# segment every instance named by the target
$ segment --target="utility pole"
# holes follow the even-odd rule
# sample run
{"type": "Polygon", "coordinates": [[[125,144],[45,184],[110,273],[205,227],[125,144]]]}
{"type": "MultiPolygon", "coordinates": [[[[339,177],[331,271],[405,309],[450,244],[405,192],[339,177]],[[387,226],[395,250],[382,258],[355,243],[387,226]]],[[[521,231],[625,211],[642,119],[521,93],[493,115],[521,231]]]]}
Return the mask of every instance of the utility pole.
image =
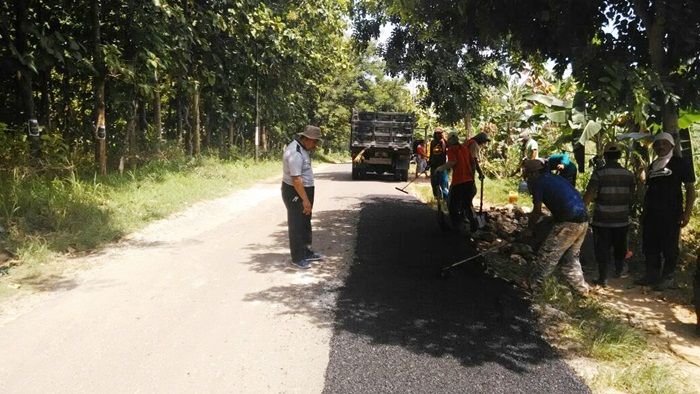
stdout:
{"type": "Polygon", "coordinates": [[[256,82],[255,105],[255,161],[259,161],[259,153],[260,131],[260,126],[259,103],[259,83],[257,71],[256,72],[256,82]]]}

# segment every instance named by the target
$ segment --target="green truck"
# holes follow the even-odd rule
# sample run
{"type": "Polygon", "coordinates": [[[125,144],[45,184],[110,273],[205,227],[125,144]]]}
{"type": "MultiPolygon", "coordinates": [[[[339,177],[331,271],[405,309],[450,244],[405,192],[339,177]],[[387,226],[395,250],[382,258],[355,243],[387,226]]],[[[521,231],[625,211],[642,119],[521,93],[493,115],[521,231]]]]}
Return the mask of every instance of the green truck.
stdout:
{"type": "Polygon", "coordinates": [[[350,150],[352,158],[352,180],[365,179],[368,173],[374,173],[378,175],[386,173],[391,173],[396,181],[406,181],[408,177],[408,171],[412,153],[413,132],[416,122],[414,113],[382,112],[367,112],[353,111],[351,122],[350,150]]]}

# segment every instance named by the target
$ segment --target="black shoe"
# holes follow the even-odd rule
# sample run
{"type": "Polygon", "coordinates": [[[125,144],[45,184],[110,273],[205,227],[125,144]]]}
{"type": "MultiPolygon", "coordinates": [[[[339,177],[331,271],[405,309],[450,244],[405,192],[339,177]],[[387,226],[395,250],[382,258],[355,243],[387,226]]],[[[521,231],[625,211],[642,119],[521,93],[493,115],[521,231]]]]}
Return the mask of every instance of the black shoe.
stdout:
{"type": "Polygon", "coordinates": [[[667,277],[658,282],[654,287],[655,292],[656,291],[663,291],[668,289],[673,286],[674,282],[672,277],[667,277]]]}
{"type": "Polygon", "coordinates": [[[596,279],[598,280],[594,280],[593,283],[595,285],[605,288],[607,285],[608,284],[606,279],[596,279]]]}
{"type": "Polygon", "coordinates": [[[311,252],[306,258],[306,260],[311,261],[319,261],[324,259],[326,257],[323,255],[315,252],[311,252]]]}
{"type": "Polygon", "coordinates": [[[645,286],[649,286],[654,285],[658,282],[654,280],[647,277],[643,277],[634,281],[634,284],[636,285],[645,286]]]}

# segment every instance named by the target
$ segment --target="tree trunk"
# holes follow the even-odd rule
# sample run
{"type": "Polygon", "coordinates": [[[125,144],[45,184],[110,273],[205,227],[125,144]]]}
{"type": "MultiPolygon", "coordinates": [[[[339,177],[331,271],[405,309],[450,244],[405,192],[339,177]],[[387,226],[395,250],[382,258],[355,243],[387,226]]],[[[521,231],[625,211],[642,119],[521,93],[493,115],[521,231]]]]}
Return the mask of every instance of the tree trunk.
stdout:
{"type": "Polygon", "coordinates": [[[156,76],[156,88],[154,92],[154,129],[156,142],[155,147],[157,153],[160,154],[161,152],[161,145],[163,141],[161,110],[161,101],[160,88],[156,76]]]}
{"type": "Polygon", "coordinates": [[[127,124],[127,157],[130,169],[135,170],[137,166],[137,159],[138,153],[137,144],[136,131],[138,120],[138,102],[134,99],[131,104],[131,111],[128,123],[127,124]]]}
{"type": "Polygon", "coordinates": [[[212,127],[213,129],[212,123],[214,122],[213,107],[210,99],[205,102],[207,103],[205,113],[204,132],[205,130],[204,137],[205,135],[204,142],[204,147],[207,149],[211,149],[212,143],[212,127]]]}
{"type": "MultiPolygon", "coordinates": [[[[39,159],[41,155],[41,144],[39,124],[36,116],[33,95],[33,71],[17,58],[17,72],[16,77],[20,104],[21,118],[27,128],[28,137],[31,152],[34,157],[39,159]]],[[[28,10],[33,2],[32,0],[26,0],[15,2],[15,39],[14,46],[20,56],[25,57],[29,54],[27,27],[26,21],[28,17],[28,10]]]]}
{"type": "Polygon", "coordinates": [[[227,157],[230,157],[232,152],[232,148],[234,147],[235,143],[235,124],[233,120],[232,119],[229,123],[228,134],[227,155],[227,157]]]}
{"type": "Polygon", "coordinates": [[[45,70],[47,71],[42,72],[41,85],[41,99],[40,104],[41,112],[40,123],[44,125],[46,130],[49,131],[52,129],[51,114],[51,98],[50,94],[51,88],[51,83],[50,70],[45,70]]]}
{"type": "Polygon", "coordinates": [[[176,101],[177,111],[177,127],[176,125],[177,133],[177,141],[179,146],[182,146],[184,139],[184,121],[183,116],[184,112],[184,108],[182,96],[183,96],[182,91],[178,89],[176,101]]]}
{"type": "Polygon", "coordinates": [[[99,174],[106,177],[107,171],[106,130],[105,89],[106,75],[106,69],[103,58],[100,33],[100,11],[101,5],[99,0],[93,0],[91,4],[93,45],[93,64],[98,74],[94,77],[95,95],[95,107],[93,116],[95,120],[94,131],[94,135],[96,143],[96,151],[99,174]]]}
{"type": "Polygon", "coordinates": [[[136,139],[137,147],[137,151],[147,151],[146,146],[146,135],[148,123],[145,102],[144,98],[138,98],[138,118],[136,139]]]}
{"type": "Polygon", "coordinates": [[[261,131],[261,136],[262,149],[265,154],[268,150],[268,139],[266,126],[262,126],[261,131]]]}
{"type": "Polygon", "coordinates": [[[201,152],[200,119],[200,93],[198,84],[195,84],[194,92],[192,97],[193,101],[193,122],[194,124],[192,129],[193,149],[193,156],[200,156],[201,152]]]}
{"type": "Polygon", "coordinates": [[[471,138],[472,132],[472,116],[471,111],[468,111],[465,116],[464,121],[465,128],[466,132],[466,137],[467,139],[471,138]]]}
{"type": "MultiPolygon", "coordinates": [[[[647,22],[648,51],[652,68],[659,76],[663,82],[668,82],[670,78],[668,67],[666,63],[667,54],[664,46],[664,42],[667,32],[667,20],[666,15],[668,5],[666,1],[657,1],[654,15],[645,14],[641,15],[643,21],[647,22]]],[[[670,133],[673,137],[675,141],[674,155],[682,156],[678,131],[678,120],[679,116],[677,104],[668,98],[662,105],[662,123],[663,131],[670,133]]],[[[643,6],[639,6],[636,8],[638,12],[643,6]]]]}

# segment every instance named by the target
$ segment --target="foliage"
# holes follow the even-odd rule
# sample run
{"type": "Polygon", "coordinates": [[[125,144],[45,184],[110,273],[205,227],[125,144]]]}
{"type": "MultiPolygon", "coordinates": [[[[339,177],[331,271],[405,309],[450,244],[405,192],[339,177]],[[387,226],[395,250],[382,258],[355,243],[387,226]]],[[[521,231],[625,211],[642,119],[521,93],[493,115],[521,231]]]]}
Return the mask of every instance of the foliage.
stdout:
{"type": "MultiPolygon", "coordinates": [[[[376,46],[369,46],[365,52],[359,54],[343,68],[333,75],[332,79],[322,89],[317,111],[318,123],[324,125],[327,136],[324,141],[324,150],[346,151],[349,143],[350,133],[350,120],[353,109],[364,111],[419,112],[416,103],[406,87],[403,78],[389,78],[384,75],[384,63],[376,57],[376,46]]],[[[352,53],[350,43],[344,42],[348,54],[352,53]]]]}
{"type": "MultiPolygon", "coordinates": [[[[672,132],[677,130],[678,108],[700,108],[699,84],[700,42],[697,31],[700,20],[700,3],[681,0],[661,1],[596,0],[584,2],[570,0],[556,2],[522,1],[516,2],[501,0],[485,2],[458,1],[437,3],[425,0],[363,0],[356,3],[354,18],[357,37],[362,41],[379,33],[379,26],[391,22],[394,26],[391,42],[385,56],[392,69],[427,79],[429,89],[441,92],[442,101],[469,97],[476,101],[483,91],[478,85],[464,82],[480,79],[474,76],[485,75],[483,63],[466,69],[453,66],[470,64],[471,58],[488,57],[499,59],[501,64],[510,63],[518,70],[525,59],[536,65],[551,58],[559,75],[571,64],[574,77],[580,82],[581,102],[588,103],[586,110],[591,118],[605,119],[612,112],[628,113],[638,129],[646,130],[647,124],[656,124],[672,132]],[[417,72],[425,66],[442,71],[439,79],[430,81],[430,75],[417,72]],[[462,85],[453,85],[454,80],[462,80],[462,85]]],[[[446,109],[453,116],[455,107],[438,106],[438,110],[446,109]]],[[[474,107],[480,104],[473,101],[467,105],[474,107]]]]}
{"type": "Polygon", "coordinates": [[[96,80],[103,72],[106,79],[106,115],[107,145],[111,168],[116,169],[122,157],[141,165],[159,150],[164,139],[178,144],[189,155],[199,135],[204,148],[230,156],[231,151],[252,151],[256,118],[265,132],[265,147],[274,152],[306,124],[317,122],[328,135],[329,149],[338,150],[346,145],[349,114],[353,106],[389,110],[403,110],[415,107],[401,79],[384,79],[383,65],[370,55],[356,56],[345,34],[349,4],[347,0],[280,2],[256,0],[193,1],[189,0],[133,0],[118,2],[99,0],[34,0],[26,2],[0,1],[0,122],[5,125],[0,131],[2,141],[12,141],[16,146],[1,145],[0,152],[3,167],[34,165],[18,138],[26,133],[26,105],[16,80],[18,70],[28,76],[31,100],[45,136],[42,163],[52,167],[76,153],[82,158],[92,152],[96,80]],[[100,34],[95,36],[96,24],[100,34]]]}

